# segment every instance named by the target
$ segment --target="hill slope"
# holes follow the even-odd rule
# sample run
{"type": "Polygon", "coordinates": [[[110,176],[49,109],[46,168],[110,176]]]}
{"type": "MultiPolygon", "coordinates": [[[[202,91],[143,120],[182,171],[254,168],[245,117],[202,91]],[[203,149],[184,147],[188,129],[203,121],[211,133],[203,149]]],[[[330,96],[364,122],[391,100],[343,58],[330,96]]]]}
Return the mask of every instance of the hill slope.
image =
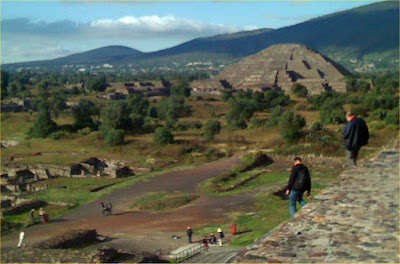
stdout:
{"type": "Polygon", "coordinates": [[[306,45],[342,64],[349,69],[356,70],[368,64],[371,69],[398,69],[399,39],[399,1],[384,1],[320,17],[298,24],[274,30],[265,29],[228,34],[205,38],[198,38],[171,48],[151,53],[144,53],[124,47],[112,46],[72,55],[62,58],[40,62],[22,63],[14,64],[13,67],[22,67],[28,65],[49,65],[111,63],[123,65],[133,64],[139,67],[159,67],[171,66],[178,61],[183,68],[188,62],[197,61],[211,61],[218,64],[230,64],[245,56],[256,53],[274,44],[285,43],[298,43],[306,45]]]}

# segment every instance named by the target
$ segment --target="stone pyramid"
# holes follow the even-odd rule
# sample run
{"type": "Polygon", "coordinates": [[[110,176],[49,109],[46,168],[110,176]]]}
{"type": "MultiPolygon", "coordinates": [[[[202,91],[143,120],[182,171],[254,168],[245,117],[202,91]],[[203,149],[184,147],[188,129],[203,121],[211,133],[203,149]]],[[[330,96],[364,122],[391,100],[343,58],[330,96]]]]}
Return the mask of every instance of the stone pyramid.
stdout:
{"type": "Polygon", "coordinates": [[[345,69],[328,58],[323,56],[305,45],[299,44],[277,44],[263,50],[256,54],[244,58],[239,63],[228,66],[214,78],[206,80],[196,81],[191,83],[192,94],[210,94],[219,95],[223,89],[249,89],[263,91],[270,89],[275,89],[289,92],[294,83],[298,83],[303,85],[307,88],[310,95],[318,94],[327,90],[334,90],[338,92],[346,92],[346,84],[344,80],[344,75],[350,74],[345,69]]]}

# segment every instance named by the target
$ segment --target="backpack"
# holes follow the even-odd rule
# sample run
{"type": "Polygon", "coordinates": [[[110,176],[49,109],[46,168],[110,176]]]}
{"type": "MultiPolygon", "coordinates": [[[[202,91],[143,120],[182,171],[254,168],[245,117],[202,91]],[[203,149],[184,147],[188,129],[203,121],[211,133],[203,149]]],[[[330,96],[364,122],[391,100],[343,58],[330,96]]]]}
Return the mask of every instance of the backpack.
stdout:
{"type": "Polygon", "coordinates": [[[299,171],[294,183],[293,188],[293,190],[298,191],[305,191],[307,187],[306,184],[311,181],[310,175],[308,171],[309,170],[303,169],[299,171]]]}
{"type": "Polygon", "coordinates": [[[369,136],[369,131],[367,126],[364,120],[360,118],[359,128],[358,135],[359,146],[363,146],[368,144],[369,136]]]}

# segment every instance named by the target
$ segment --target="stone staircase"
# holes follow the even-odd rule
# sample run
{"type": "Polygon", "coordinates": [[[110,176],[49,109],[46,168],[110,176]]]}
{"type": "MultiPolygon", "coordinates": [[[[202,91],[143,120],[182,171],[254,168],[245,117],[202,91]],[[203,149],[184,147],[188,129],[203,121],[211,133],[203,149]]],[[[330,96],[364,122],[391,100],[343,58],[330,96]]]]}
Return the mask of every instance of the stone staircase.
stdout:
{"type": "Polygon", "coordinates": [[[225,263],[230,262],[231,259],[237,255],[240,251],[244,249],[244,247],[236,247],[224,246],[220,247],[216,245],[208,245],[210,246],[208,251],[197,255],[187,260],[182,262],[183,263],[225,263]]]}

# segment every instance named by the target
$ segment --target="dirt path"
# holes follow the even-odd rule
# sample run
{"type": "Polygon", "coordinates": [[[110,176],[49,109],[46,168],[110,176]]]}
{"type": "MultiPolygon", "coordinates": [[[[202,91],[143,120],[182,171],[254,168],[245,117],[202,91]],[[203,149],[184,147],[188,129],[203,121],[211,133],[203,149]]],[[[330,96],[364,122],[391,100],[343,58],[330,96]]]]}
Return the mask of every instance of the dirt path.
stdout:
{"type": "MultiPolygon", "coordinates": [[[[81,206],[71,211],[60,219],[55,219],[51,223],[33,226],[25,230],[27,238],[32,243],[64,232],[73,228],[95,228],[98,233],[112,237],[110,244],[120,248],[152,251],[159,249],[166,251],[176,248],[186,243],[185,230],[187,226],[191,226],[196,231],[195,227],[227,220],[227,214],[239,208],[253,203],[252,193],[227,197],[211,196],[198,192],[197,185],[209,177],[215,177],[228,170],[240,161],[240,154],[232,157],[205,164],[197,168],[168,172],[154,177],[146,181],[141,181],[135,184],[113,192],[99,200],[81,206]],[[128,209],[136,198],[148,192],[160,192],[163,191],[179,191],[199,194],[201,198],[181,208],[157,212],[132,211],[128,209]],[[111,201],[113,205],[113,216],[101,216],[100,201],[106,202],[111,201]],[[180,235],[183,239],[175,240],[171,239],[172,234],[180,235]]],[[[17,234],[13,233],[2,237],[2,247],[15,247],[17,234]]],[[[196,234],[200,238],[201,234],[196,234]]]]}

